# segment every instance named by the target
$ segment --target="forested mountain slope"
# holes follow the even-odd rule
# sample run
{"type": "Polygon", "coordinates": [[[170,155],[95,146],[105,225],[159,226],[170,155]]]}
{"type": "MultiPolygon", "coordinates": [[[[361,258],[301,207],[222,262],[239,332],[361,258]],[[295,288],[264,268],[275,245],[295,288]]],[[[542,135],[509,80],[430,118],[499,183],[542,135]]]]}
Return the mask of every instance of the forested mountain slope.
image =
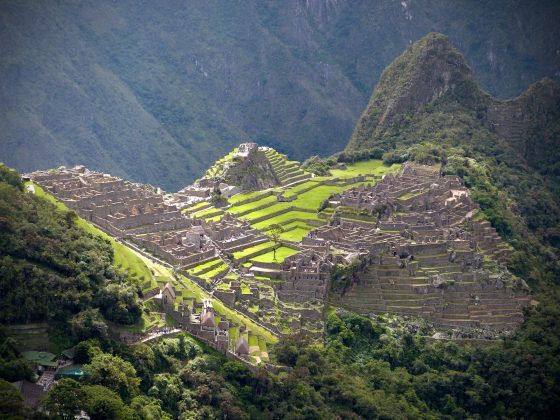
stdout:
{"type": "Polygon", "coordinates": [[[542,76],[558,77],[560,56],[554,53],[560,36],[557,21],[560,6],[555,2],[448,2],[432,0],[395,2],[301,0],[211,2],[124,2],[2,1],[0,39],[2,46],[0,105],[1,122],[0,159],[22,171],[79,163],[133,180],[152,183],[173,190],[193,180],[212,162],[246,139],[270,146],[301,160],[313,154],[330,154],[343,147],[383,68],[411,43],[434,29],[445,33],[463,51],[485,89],[503,98],[516,95],[542,76]]]}

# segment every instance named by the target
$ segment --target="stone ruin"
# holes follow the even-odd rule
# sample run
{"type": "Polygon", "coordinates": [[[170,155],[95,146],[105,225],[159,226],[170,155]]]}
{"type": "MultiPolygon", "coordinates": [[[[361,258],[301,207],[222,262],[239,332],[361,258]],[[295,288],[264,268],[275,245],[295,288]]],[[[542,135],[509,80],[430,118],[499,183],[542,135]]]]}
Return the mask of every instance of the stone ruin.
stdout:
{"type": "Polygon", "coordinates": [[[312,250],[304,250],[285,258],[281,263],[272,263],[254,262],[249,271],[249,278],[258,278],[258,276],[266,276],[272,279],[271,286],[274,294],[270,296],[257,295],[258,290],[251,290],[251,298],[261,306],[264,306],[266,302],[272,302],[262,310],[263,317],[269,316],[276,319],[278,324],[283,324],[290,332],[284,333],[277,325],[265,324],[270,328],[281,334],[291,334],[303,331],[309,336],[321,336],[323,327],[323,303],[328,293],[330,277],[336,264],[347,263],[342,257],[326,252],[319,253],[312,250]],[[275,300],[278,304],[278,308],[273,304],[275,300]]]}
{"type": "Polygon", "coordinates": [[[40,171],[29,174],[30,178],[59,200],[75,211],[82,217],[100,228],[115,238],[128,241],[177,266],[189,264],[209,258],[216,255],[216,249],[206,234],[201,221],[184,217],[176,207],[165,202],[162,195],[153,186],[131,183],[110,175],[87,170],[83,166],[70,169],[60,168],[54,171],[40,171]]]}
{"type": "Polygon", "coordinates": [[[441,325],[506,329],[519,325],[523,319],[522,310],[530,301],[528,288],[522,281],[513,277],[504,267],[509,250],[488,222],[475,219],[479,209],[457,176],[442,176],[431,168],[408,163],[398,175],[386,175],[383,180],[374,186],[364,186],[347,190],[333,201],[339,208],[339,220],[332,226],[323,226],[311,232],[302,241],[302,247],[318,251],[335,249],[347,256],[359,256],[363,262],[362,270],[336,303],[346,308],[360,312],[395,313],[417,315],[441,325]],[[352,219],[365,213],[370,216],[352,219]]]}
{"type": "MultiPolygon", "coordinates": [[[[441,175],[432,168],[406,163],[400,173],[386,175],[379,183],[349,189],[331,198],[329,206],[335,210],[328,224],[311,231],[301,242],[302,250],[279,263],[254,263],[250,270],[239,267],[237,274],[251,285],[249,293],[242,293],[239,280],[231,280],[229,291],[216,288],[221,279],[215,278],[211,285],[215,297],[280,334],[286,333],[276,325],[282,320],[288,332],[304,330],[311,335],[321,336],[323,303],[327,296],[330,277],[334,267],[359,258],[363,267],[344,294],[333,303],[360,312],[394,313],[421,316],[442,325],[501,329],[518,325],[522,320],[522,308],[531,301],[526,286],[506,271],[505,266],[509,250],[489,223],[477,217],[479,210],[458,177],[441,175]],[[259,313],[251,313],[246,309],[258,303],[259,313]],[[258,280],[260,275],[273,281],[265,284],[258,280]]],[[[200,220],[181,214],[178,207],[153,187],[124,181],[116,177],[77,167],[29,173],[31,179],[83,217],[111,235],[168,262],[178,269],[191,267],[218,258],[227,261],[227,255],[271,240],[246,223],[226,212],[218,222],[200,220]]],[[[212,315],[194,314],[192,304],[168,305],[166,311],[179,322],[211,341],[209,331],[212,315]]],[[[263,153],[276,164],[274,151],[243,144],[234,158],[243,161],[263,153]]],[[[161,299],[171,299],[169,288],[164,288],[161,299]]]]}
{"type": "Polygon", "coordinates": [[[154,297],[155,300],[160,301],[167,315],[173,318],[181,327],[221,352],[226,354],[234,343],[229,344],[229,331],[230,323],[224,317],[217,323],[212,302],[208,299],[203,299],[200,313],[195,313],[197,306],[195,302],[190,305],[176,303],[176,293],[174,287],[168,282],[162,290],[160,294],[154,297]]]}
{"type": "Polygon", "coordinates": [[[228,160],[216,162],[217,168],[213,168],[213,172],[206,175],[202,182],[203,184],[209,182],[223,182],[228,185],[239,187],[243,191],[252,191],[265,189],[280,185],[280,183],[276,177],[273,169],[266,155],[261,151],[256,143],[244,143],[239,145],[232,158],[228,160]]]}

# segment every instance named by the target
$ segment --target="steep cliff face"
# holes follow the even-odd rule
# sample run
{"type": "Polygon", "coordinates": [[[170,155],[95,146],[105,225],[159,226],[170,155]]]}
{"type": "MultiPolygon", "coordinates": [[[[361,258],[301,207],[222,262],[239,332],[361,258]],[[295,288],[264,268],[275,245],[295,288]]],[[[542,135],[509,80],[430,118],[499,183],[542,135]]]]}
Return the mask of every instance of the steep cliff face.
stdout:
{"type": "Polygon", "coordinates": [[[427,141],[441,144],[464,145],[486,145],[490,143],[517,154],[518,158],[543,174],[558,175],[558,163],[560,144],[560,86],[549,78],[533,84],[525,93],[515,99],[504,101],[493,98],[479,87],[470,68],[462,56],[444,35],[431,33],[413,45],[399,57],[384,71],[368,105],[358,121],[348,145],[347,150],[380,147],[387,148],[427,141]]]}
{"type": "Polygon", "coordinates": [[[462,56],[450,43],[443,34],[431,33],[413,45],[400,56],[384,71],[368,105],[359,120],[351,138],[348,149],[356,149],[374,146],[378,139],[382,138],[385,131],[395,123],[395,119],[404,113],[417,111],[422,106],[430,103],[444,96],[451,97],[466,105],[474,105],[478,102],[483,100],[483,95],[478,91],[470,69],[462,56]]]}
{"type": "Polygon", "coordinates": [[[438,34],[431,34],[413,45],[385,70],[366,108],[358,122],[346,150],[373,149],[377,148],[391,152],[387,156],[421,159],[431,153],[438,153],[444,164],[444,171],[462,176],[467,184],[477,191],[475,196],[483,209],[491,215],[490,220],[503,235],[523,236],[535,234],[537,238],[546,238],[551,245],[557,244],[557,227],[560,219],[560,88],[556,82],[546,79],[536,83],[520,96],[512,100],[502,101],[492,97],[478,86],[471,71],[458,51],[454,49],[446,37],[438,34]]]}
{"type": "Polygon", "coordinates": [[[532,85],[527,91],[517,98],[507,101],[492,101],[488,108],[485,120],[486,124],[507,140],[510,145],[533,167],[546,175],[560,176],[560,86],[555,82],[547,78],[532,85]]]}
{"type": "Polygon", "coordinates": [[[236,158],[228,168],[224,172],[223,177],[226,183],[238,186],[244,191],[254,191],[261,190],[280,185],[280,183],[275,175],[272,167],[264,152],[256,150],[245,158],[236,158]]]}

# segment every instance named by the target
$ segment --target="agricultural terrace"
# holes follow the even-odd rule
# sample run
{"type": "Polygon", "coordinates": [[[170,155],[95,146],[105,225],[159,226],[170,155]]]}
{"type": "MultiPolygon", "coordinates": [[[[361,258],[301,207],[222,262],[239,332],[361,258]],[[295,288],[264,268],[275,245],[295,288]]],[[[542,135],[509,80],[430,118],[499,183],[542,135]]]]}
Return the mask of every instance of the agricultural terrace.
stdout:
{"type": "MultiPolygon", "coordinates": [[[[77,225],[94,235],[100,236],[110,242],[114,251],[114,264],[128,272],[130,281],[137,281],[144,292],[158,286],[162,288],[168,282],[172,283],[177,296],[176,305],[187,302],[192,308],[192,302],[195,301],[201,304],[203,299],[211,299],[215,311],[218,316],[224,316],[233,323],[239,325],[231,328],[238,329],[241,324],[247,328],[245,334],[250,334],[259,342],[259,351],[255,348],[250,352],[255,361],[268,360],[268,353],[267,344],[275,344],[279,339],[269,331],[238,311],[227,307],[220,301],[211,296],[196,283],[183,275],[175,276],[171,269],[155,262],[123,244],[118,242],[79,216],[76,220],[77,225]]],[[[153,327],[171,326],[175,324],[172,318],[163,316],[163,307],[151,299],[144,301],[144,305],[149,311],[144,311],[138,323],[130,326],[121,326],[111,325],[116,332],[128,332],[141,333],[153,327]]],[[[222,272],[226,267],[222,260],[215,258],[194,268],[192,272],[203,277],[211,278],[219,268],[222,272]]],[[[58,201],[36,184],[32,184],[36,195],[43,197],[56,205],[59,210],[70,211],[66,205],[58,201]]],[[[230,339],[230,343],[236,342],[230,339]]]]}
{"type": "MultiPolygon", "coordinates": [[[[280,240],[298,243],[311,230],[324,223],[328,216],[332,213],[332,209],[323,210],[323,218],[317,211],[332,194],[340,193],[349,188],[356,187],[363,184],[373,184],[385,174],[396,171],[400,164],[386,165],[380,160],[369,160],[346,165],[346,169],[333,169],[330,176],[305,179],[293,186],[278,187],[263,191],[240,193],[229,199],[230,206],[224,209],[217,209],[204,202],[198,204],[200,211],[196,211],[197,207],[189,208],[189,213],[206,220],[219,220],[225,211],[249,222],[251,226],[266,233],[272,224],[278,224],[282,226],[284,231],[280,234],[280,240]],[[364,180],[353,182],[358,176],[362,176],[364,180]],[[283,197],[280,202],[277,196],[283,197]]],[[[242,250],[233,256],[237,260],[245,256],[242,250]]],[[[279,158],[272,156],[273,160],[279,158]]]]}

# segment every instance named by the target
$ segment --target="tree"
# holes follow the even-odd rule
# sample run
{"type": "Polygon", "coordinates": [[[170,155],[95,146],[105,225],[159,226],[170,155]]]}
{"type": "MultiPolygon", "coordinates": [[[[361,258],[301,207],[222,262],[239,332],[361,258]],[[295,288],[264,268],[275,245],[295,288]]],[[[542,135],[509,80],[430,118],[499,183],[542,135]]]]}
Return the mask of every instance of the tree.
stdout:
{"type": "Polygon", "coordinates": [[[133,399],[130,406],[139,417],[143,420],[171,420],[172,416],[163,410],[161,406],[161,401],[155,398],[148,397],[144,396],[138,396],[133,399]]]}
{"type": "Polygon", "coordinates": [[[92,338],[98,338],[104,340],[108,338],[108,327],[103,317],[100,313],[98,309],[90,309],[80,312],[79,314],[75,315],[71,321],[71,327],[73,336],[80,341],[92,338]]]}
{"type": "Polygon", "coordinates": [[[85,381],[89,384],[97,384],[105,386],[118,393],[123,399],[128,400],[139,394],[140,379],[136,375],[136,371],[130,362],[128,362],[117,356],[105,353],[101,353],[93,357],[90,363],[83,366],[85,381]]]}
{"type": "Polygon", "coordinates": [[[23,184],[19,175],[15,170],[1,163],[0,164],[0,181],[5,182],[11,185],[16,187],[20,190],[23,190],[23,184]]]}
{"type": "Polygon", "coordinates": [[[86,403],[85,407],[88,414],[92,419],[112,419],[117,420],[134,418],[134,414],[130,408],[125,405],[117,393],[108,388],[101,385],[87,385],[83,387],[86,403]]]}
{"type": "Polygon", "coordinates": [[[23,398],[20,392],[15,387],[5,380],[0,379],[0,418],[5,419],[17,420],[27,418],[29,418],[29,414],[23,403],[23,398]]]}
{"type": "Polygon", "coordinates": [[[85,408],[85,401],[86,395],[77,381],[70,379],[61,379],[55,386],[50,389],[43,404],[44,408],[52,415],[57,415],[65,419],[71,419],[83,409],[85,408]]]}
{"type": "Polygon", "coordinates": [[[272,224],[269,229],[268,233],[269,235],[273,240],[274,241],[273,256],[274,261],[276,261],[276,253],[277,245],[278,245],[281,233],[285,231],[284,230],[282,226],[278,224],[272,224]]]}

